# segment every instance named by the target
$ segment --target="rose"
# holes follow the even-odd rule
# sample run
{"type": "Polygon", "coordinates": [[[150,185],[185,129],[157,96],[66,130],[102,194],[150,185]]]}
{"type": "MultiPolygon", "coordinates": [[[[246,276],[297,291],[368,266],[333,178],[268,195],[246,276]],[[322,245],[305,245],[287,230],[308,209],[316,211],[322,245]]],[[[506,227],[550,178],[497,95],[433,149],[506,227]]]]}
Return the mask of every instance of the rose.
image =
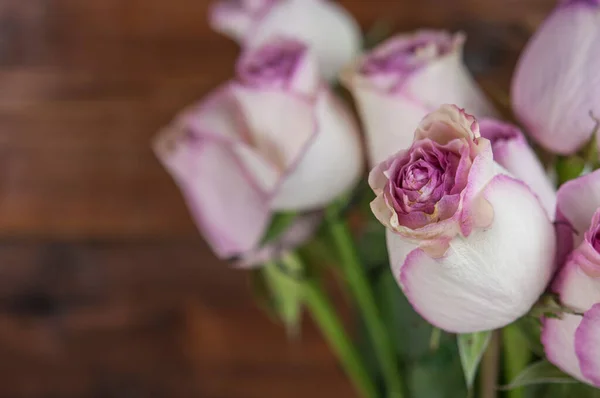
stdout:
{"type": "Polygon", "coordinates": [[[526,183],[538,197],[550,217],[554,219],[556,204],[556,191],[542,165],[534,152],[527,142],[523,134],[519,128],[511,124],[492,119],[482,119],[479,124],[482,137],[487,138],[491,142],[494,160],[514,176],[526,183]]]}
{"type": "Polygon", "coordinates": [[[210,22],[214,29],[235,39],[246,47],[258,47],[273,37],[282,35],[296,38],[306,43],[317,55],[321,72],[326,79],[331,80],[335,79],[340,69],[354,58],[361,48],[361,35],[359,26],[351,15],[339,5],[325,0],[218,0],[210,13],[210,22]]]}
{"type": "Polygon", "coordinates": [[[321,208],[356,183],[362,171],[362,154],[356,125],[348,111],[319,80],[317,67],[306,46],[292,39],[275,39],[255,50],[251,50],[241,57],[237,70],[237,79],[216,90],[199,104],[182,113],[159,137],[156,144],[157,155],[180,187],[198,226],[218,256],[224,258],[243,255],[257,250],[274,211],[307,211],[321,208]]]}
{"type": "Polygon", "coordinates": [[[462,53],[464,38],[462,34],[452,35],[444,31],[425,31],[395,36],[360,58],[343,73],[342,80],[353,94],[366,130],[371,164],[377,164],[398,150],[408,148],[412,142],[414,129],[425,115],[446,103],[454,103],[478,116],[493,116],[495,112],[468,72],[462,60],[462,53]]]}
{"type": "Polygon", "coordinates": [[[369,177],[370,184],[377,196],[372,203],[373,214],[387,227],[387,242],[391,266],[400,286],[415,309],[432,324],[447,331],[463,333],[499,328],[524,315],[544,290],[553,272],[555,237],[553,225],[536,197],[524,183],[509,176],[494,162],[489,141],[480,136],[477,120],[456,106],[445,105],[424,118],[416,131],[412,147],[399,152],[374,168],[369,177]]]}
{"type": "Polygon", "coordinates": [[[563,254],[576,247],[565,260],[564,255],[559,258],[564,265],[552,285],[553,291],[559,294],[561,303],[580,314],[562,314],[559,319],[547,318],[543,320],[542,340],[548,359],[563,370],[580,380],[600,388],[600,200],[600,170],[566,183],[558,191],[557,216],[559,228],[559,249],[563,254]]]}
{"type": "Polygon", "coordinates": [[[597,77],[600,66],[600,2],[596,0],[571,0],[562,2],[540,28],[527,45],[519,60],[512,83],[512,100],[514,112],[530,133],[541,145],[554,152],[562,154],[573,154],[591,138],[597,124],[591,115],[600,116],[600,81],[597,77]]]}

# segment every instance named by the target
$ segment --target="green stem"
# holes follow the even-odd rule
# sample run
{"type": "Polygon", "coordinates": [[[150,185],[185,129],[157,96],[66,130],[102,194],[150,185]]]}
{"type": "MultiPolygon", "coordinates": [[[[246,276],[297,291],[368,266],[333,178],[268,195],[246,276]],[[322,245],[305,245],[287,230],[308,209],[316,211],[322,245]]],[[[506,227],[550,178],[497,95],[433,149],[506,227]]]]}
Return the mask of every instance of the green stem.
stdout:
{"type": "Polygon", "coordinates": [[[340,218],[337,206],[333,205],[328,208],[328,228],[339,253],[341,262],[341,268],[351,292],[357,304],[371,339],[375,354],[381,367],[386,385],[388,398],[403,398],[403,387],[400,370],[394,354],[394,349],[374,297],[373,291],[368,281],[349,228],[344,220],[340,218]]]}
{"type": "Polygon", "coordinates": [[[493,331],[490,342],[481,362],[480,389],[480,398],[497,398],[497,389],[499,369],[500,345],[500,337],[498,331],[493,331]]]}
{"type": "MultiPolygon", "coordinates": [[[[504,361],[504,372],[509,383],[520,374],[522,370],[526,368],[531,358],[531,351],[529,350],[527,341],[516,324],[513,324],[506,327],[502,330],[504,361]]],[[[506,392],[506,396],[509,398],[524,398],[524,388],[516,388],[506,392]]]]}
{"type": "MultiPolygon", "coordinates": [[[[312,317],[338,358],[342,366],[355,386],[365,398],[377,398],[377,390],[356,348],[346,333],[343,325],[338,316],[334,307],[320,285],[315,281],[310,279],[306,279],[301,282],[302,296],[307,307],[310,312],[312,317]]],[[[284,262],[293,266],[292,269],[298,269],[301,261],[297,256],[290,254],[283,259],[284,262]]]]}

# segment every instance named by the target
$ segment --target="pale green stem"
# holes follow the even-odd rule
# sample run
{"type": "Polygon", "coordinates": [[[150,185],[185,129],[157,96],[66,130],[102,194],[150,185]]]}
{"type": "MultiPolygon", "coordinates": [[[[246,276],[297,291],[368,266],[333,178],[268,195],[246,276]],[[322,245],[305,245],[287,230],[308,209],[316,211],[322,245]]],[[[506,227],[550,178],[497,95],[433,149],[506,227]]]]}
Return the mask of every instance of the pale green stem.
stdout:
{"type": "Polygon", "coordinates": [[[339,217],[337,206],[333,205],[328,210],[328,225],[331,235],[339,253],[341,262],[341,269],[344,275],[350,291],[354,298],[364,322],[372,343],[377,358],[382,370],[388,398],[403,398],[403,387],[400,370],[395,356],[395,352],[389,335],[377,306],[371,286],[368,281],[349,228],[344,220],[339,217]]]}
{"type": "MultiPolygon", "coordinates": [[[[507,384],[520,374],[522,370],[526,368],[531,359],[531,352],[528,346],[528,342],[521,332],[517,325],[513,324],[506,327],[502,330],[504,362],[504,372],[507,378],[507,384]]],[[[516,388],[506,392],[507,398],[524,398],[524,388],[516,388]]]]}
{"type": "MultiPolygon", "coordinates": [[[[366,368],[355,346],[347,334],[341,321],[334,307],[320,284],[311,279],[304,279],[300,281],[303,300],[312,317],[330,346],[337,357],[343,368],[359,392],[366,398],[378,398],[377,389],[366,368]]],[[[297,256],[289,254],[282,261],[285,263],[290,264],[292,269],[302,269],[298,266],[301,261],[297,256]]]]}

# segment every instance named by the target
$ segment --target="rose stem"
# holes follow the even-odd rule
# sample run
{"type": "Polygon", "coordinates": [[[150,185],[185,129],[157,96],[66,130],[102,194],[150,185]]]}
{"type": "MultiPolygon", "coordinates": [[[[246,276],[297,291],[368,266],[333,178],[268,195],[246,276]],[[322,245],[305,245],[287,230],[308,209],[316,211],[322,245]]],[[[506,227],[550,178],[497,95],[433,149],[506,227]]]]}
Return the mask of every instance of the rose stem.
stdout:
{"type": "MultiPolygon", "coordinates": [[[[375,385],[370,377],[357,349],[347,334],[341,321],[338,316],[334,307],[321,286],[313,279],[307,278],[300,281],[303,300],[312,317],[333,350],[345,371],[357,389],[366,398],[378,398],[377,390],[375,385]]],[[[299,257],[293,254],[288,254],[281,260],[285,263],[292,269],[305,269],[299,257]]]]}
{"type": "MultiPolygon", "coordinates": [[[[531,358],[531,352],[529,349],[526,338],[522,334],[517,325],[513,324],[506,327],[502,331],[502,342],[504,357],[504,364],[505,374],[507,378],[506,382],[509,383],[527,366],[531,358]]],[[[522,387],[507,391],[507,398],[524,398],[524,390],[522,387]]]]}
{"type": "Polygon", "coordinates": [[[339,253],[341,264],[341,269],[350,290],[356,302],[363,319],[374,348],[375,354],[382,369],[387,391],[387,398],[403,398],[403,387],[400,370],[394,354],[395,352],[389,335],[377,306],[371,286],[368,282],[365,271],[360,259],[350,230],[345,220],[341,219],[339,206],[334,203],[327,208],[327,224],[331,235],[339,253]]]}
{"type": "Polygon", "coordinates": [[[493,331],[490,342],[482,360],[480,380],[480,398],[496,398],[497,394],[497,385],[499,369],[500,343],[500,338],[499,331],[493,331]]]}

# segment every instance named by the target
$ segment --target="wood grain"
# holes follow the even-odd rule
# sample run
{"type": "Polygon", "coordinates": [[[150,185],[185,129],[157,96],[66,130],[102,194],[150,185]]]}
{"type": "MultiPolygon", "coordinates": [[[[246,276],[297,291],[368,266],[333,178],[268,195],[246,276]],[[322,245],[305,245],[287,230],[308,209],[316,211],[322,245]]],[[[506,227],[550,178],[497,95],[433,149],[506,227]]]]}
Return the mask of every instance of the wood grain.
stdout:
{"type": "MultiPolygon", "coordinates": [[[[231,270],[216,261],[202,241],[189,217],[181,196],[150,150],[151,137],[180,110],[229,78],[238,49],[232,42],[212,32],[206,22],[208,0],[0,0],[0,358],[0,397],[182,397],[237,398],[355,396],[313,325],[307,323],[302,341],[289,345],[281,328],[271,322],[255,307],[243,272],[231,270]]],[[[460,29],[471,35],[465,56],[487,91],[506,92],[512,69],[523,43],[555,3],[548,0],[393,0],[342,0],[342,4],[356,15],[365,31],[383,17],[398,31],[426,27],[460,29]]]]}

